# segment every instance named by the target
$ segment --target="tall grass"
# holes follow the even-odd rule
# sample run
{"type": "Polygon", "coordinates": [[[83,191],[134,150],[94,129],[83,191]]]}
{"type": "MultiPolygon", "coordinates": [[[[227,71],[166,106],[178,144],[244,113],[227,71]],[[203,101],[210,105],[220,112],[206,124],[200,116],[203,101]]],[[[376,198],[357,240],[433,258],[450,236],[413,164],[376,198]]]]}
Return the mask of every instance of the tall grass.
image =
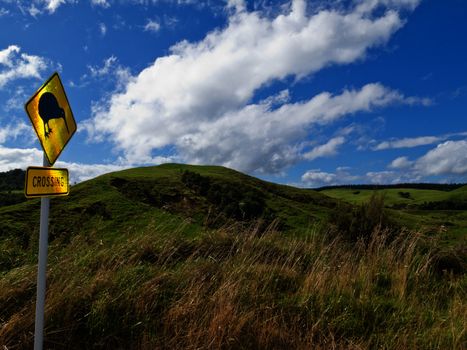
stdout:
{"type": "MultiPolygon", "coordinates": [[[[187,238],[180,232],[169,231],[163,226],[151,225],[143,232],[128,231],[121,234],[118,240],[107,241],[97,236],[76,237],[65,247],[53,246],[50,253],[46,313],[46,348],[181,349],[358,349],[388,348],[397,349],[462,349],[466,347],[467,310],[466,293],[467,280],[464,272],[455,275],[447,271],[439,273],[435,271],[436,252],[427,238],[413,232],[402,232],[395,237],[382,230],[375,230],[369,240],[352,243],[313,231],[305,238],[284,237],[272,227],[260,232],[260,224],[241,230],[234,226],[206,232],[197,238],[187,238]]],[[[0,344],[9,349],[30,348],[33,341],[35,278],[35,266],[24,266],[9,272],[0,278],[0,344]]]]}

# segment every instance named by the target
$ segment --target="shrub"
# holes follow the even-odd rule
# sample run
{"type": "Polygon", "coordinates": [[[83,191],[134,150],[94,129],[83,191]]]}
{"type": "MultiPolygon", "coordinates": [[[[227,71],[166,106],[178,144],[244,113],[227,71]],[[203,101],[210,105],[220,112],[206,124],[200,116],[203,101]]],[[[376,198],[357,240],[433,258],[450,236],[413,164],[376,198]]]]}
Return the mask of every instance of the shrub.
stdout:
{"type": "Polygon", "coordinates": [[[338,232],[348,240],[355,242],[361,240],[368,242],[373,232],[378,229],[389,230],[393,226],[384,208],[384,195],[374,192],[368,201],[361,204],[361,205],[354,207],[341,203],[338,205],[332,213],[330,220],[332,224],[336,227],[338,232]]]}
{"type": "Polygon", "coordinates": [[[410,192],[407,192],[399,191],[398,194],[401,197],[407,199],[411,199],[411,195],[410,192]]]}
{"type": "Polygon", "coordinates": [[[263,193],[253,187],[243,184],[226,182],[218,183],[211,179],[190,171],[184,171],[182,175],[182,181],[186,186],[194,191],[199,195],[203,196],[221,212],[230,218],[234,218],[238,220],[249,220],[261,217],[265,211],[266,205],[265,199],[263,193]]]}

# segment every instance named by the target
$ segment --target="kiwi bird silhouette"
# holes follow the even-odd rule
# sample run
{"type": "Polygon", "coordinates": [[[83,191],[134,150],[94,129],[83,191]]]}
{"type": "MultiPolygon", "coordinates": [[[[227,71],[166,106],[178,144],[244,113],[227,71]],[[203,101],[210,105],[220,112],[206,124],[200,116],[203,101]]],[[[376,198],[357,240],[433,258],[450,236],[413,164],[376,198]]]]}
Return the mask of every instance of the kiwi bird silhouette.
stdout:
{"type": "Polygon", "coordinates": [[[64,109],[60,107],[56,98],[53,94],[49,92],[44,92],[46,93],[42,94],[39,100],[39,114],[44,124],[44,134],[47,139],[52,131],[48,123],[52,119],[57,119],[61,118],[64,120],[67,131],[69,133],[68,125],[66,121],[64,109]]]}

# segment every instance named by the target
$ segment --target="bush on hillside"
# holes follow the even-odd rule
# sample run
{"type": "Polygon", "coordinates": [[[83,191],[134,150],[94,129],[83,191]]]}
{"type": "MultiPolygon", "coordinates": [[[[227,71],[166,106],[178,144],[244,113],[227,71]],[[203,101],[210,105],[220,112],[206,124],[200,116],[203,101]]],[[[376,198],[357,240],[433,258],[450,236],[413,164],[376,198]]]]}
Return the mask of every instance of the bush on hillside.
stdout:
{"type": "Polygon", "coordinates": [[[341,203],[338,205],[332,213],[330,218],[331,224],[335,226],[337,230],[341,234],[348,240],[354,242],[361,240],[368,242],[372,235],[377,230],[388,230],[393,226],[384,208],[384,195],[374,192],[368,201],[354,207],[341,203]]]}
{"type": "Polygon", "coordinates": [[[409,192],[407,192],[399,191],[398,194],[400,197],[407,199],[412,199],[411,197],[411,193],[409,192]]]}
{"type": "Polygon", "coordinates": [[[467,210],[467,201],[462,200],[450,199],[449,200],[425,202],[418,207],[423,210],[467,210]]]}
{"type": "Polygon", "coordinates": [[[189,188],[199,195],[204,197],[224,214],[228,217],[234,218],[238,220],[248,220],[261,217],[265,213],[266,205],[263,193],[252,187],[241,183],[219,182],[191,171],[185,170],[182,175],[182,182],[189,188]]]}

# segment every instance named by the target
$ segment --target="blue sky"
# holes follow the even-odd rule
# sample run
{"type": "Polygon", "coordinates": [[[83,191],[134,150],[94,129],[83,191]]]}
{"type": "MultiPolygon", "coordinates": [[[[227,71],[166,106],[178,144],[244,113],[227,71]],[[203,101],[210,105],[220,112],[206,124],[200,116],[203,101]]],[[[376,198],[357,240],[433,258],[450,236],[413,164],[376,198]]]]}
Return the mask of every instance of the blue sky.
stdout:
{"type": "Polygon", "coordinates": [[[438,182],[467,182],[467,20],[467,2],[463,0],[309,0],[282,1],[106,0],[0,0],[0,171],[42,164],[41,148],[22,105],[54,71],[59,71],[79,129],[55,165],[69,168],[73,181],[81,181],[102,173],[130,167],[171,162],[224,165],[272,181],[306,187],[354,183],[438,182]]]}

